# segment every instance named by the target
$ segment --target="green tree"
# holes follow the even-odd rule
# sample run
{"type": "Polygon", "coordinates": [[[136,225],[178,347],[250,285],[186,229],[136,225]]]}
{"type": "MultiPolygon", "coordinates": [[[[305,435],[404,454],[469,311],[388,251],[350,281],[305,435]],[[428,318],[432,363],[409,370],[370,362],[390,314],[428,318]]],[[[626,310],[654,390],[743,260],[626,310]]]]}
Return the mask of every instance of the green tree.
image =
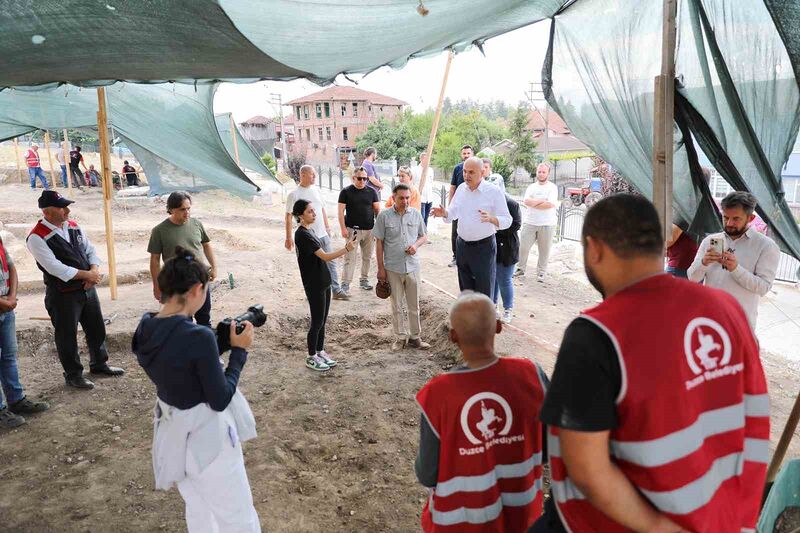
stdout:
{"type": "Polygon", "coordinates": [[[523,107],[519,105],[513,113],[509,128],[510,134],[509,138],[513,143],[512,148],[508,155],[508,159],[512,170],[512,176],[513,186],[516,186],[516,168],[522,168],[530,173],[534,173],[537,162],[537,157],[534,151],[536,144],[532,137],[531,132],[526,130],[528,123],[528,111],[523,107]]]}
{"type": "Polygon", "coordinates": [[[379,159],[396,159],[400,165],[408,164],[411,159],[418,155],[419,151],[424,150],[424,145],[420,146],[412,137],[405,115],[394,122],[390,122],[383,118],[370,125],[366,131],[355,140],[358,151],[363,152],[366,148],[371,146],[376,148],[379,159]]]}
{"type": "Polygon", "coordinates": [[[273,174],[277,174],[277,162],[270,153],[265,153],[261,158],[261,160],[273,174]]]}

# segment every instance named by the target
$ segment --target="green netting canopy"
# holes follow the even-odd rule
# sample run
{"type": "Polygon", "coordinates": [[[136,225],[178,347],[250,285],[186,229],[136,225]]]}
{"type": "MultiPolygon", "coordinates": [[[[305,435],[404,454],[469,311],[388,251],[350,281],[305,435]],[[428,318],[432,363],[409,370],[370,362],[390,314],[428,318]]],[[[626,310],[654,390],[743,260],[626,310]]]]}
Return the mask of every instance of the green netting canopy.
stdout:
{"type": "Polygon", "coordinates": [[[246,169],[259,174],[270,177],[274,177],[269,169],[263,162],[257,153],[250,144],[244,138],[238,128],[232,120],[230,113],[224,113],[215,115],[216,126],[222,141],[230,155],[236,160],[238,151],[238,162],[240,166],[246,169]],[[234,124],[234,134],[231,133],[231,124],[234,124]],[[233,140],[233,134],[237,140],[235,146],[233,140]]]}

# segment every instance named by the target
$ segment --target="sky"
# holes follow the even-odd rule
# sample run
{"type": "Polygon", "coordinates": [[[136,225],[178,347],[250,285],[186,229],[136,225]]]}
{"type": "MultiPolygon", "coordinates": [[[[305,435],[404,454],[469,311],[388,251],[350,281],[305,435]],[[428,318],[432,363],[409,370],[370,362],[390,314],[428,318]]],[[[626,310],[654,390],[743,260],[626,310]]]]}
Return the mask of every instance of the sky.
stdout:
{"type": "MultiPolygon", "coordinates": [[[[454,101],[468,98],[484,102],[500,99],[513,106],[526,98],[525,93],[530,89],[529,82],[540,82],[542,68],[548,44],[550,21],[546,20],[488,40],[484,46],[485,56],[475,47],[454,57],[445,95],[454,101]]],[[[436,106],[446,63],[447,53],[433,56],[411,60],[400,70],[384,67],[365,76],[351,76],[360,88],[405,100],[416,113],[436,106]]],[[[277,106],[269,103],[270,93],[280,93],[284,102],[318,91],[323,88],[305,80],[296,80],[289,82],[262,82],[251,84],[222,84],[215,97],[215,113],[232,112],[235,120],[241,122],[255,115],[277,116],[277,106]]],[[[336,81],[336,85],[354,85],[341,76],[336,81]]],[[[283,115],[288,115],[291,110],[285,106],[283,115]]]]}

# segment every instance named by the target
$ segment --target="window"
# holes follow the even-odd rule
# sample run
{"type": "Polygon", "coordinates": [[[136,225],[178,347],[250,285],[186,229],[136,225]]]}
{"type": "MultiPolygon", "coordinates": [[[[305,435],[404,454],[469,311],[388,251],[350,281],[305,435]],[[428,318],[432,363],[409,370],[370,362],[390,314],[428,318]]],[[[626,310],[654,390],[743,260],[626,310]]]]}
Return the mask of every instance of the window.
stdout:
{"type": "Polygon", "coordinates": [[[347,141],[348,139],[348,129],[349,128],[345,127],[343,129],[343,135],[342,133],[343,140],[347,141]]]}
{"type": "Polygon", "coordinates": [[[322,127],[319,127],[318,130],[318,136],[320,141],[324,140],[323,139],[323,131],[322,127]]]}
{"type": "Polygon", "coordinates": [[[368,110],[371,114],[372,110],[372,106],[370,104],[368,107],[368,110]]]}
{"type": "Polygon", "coordinates": [[[302,141],[302,130],[298,130],[298,136],[300,141],[302,141]]]}
{"type": "Polygon", "coordinates": [[[296,119],[299,120],[301,119],[301,106],[297,105],[299,106],[295,106],[296,115],[296,119]]]}
{"type": "Polygon", "coordinates": [[[783,186],[785,193],[785,199],[787,203],[800,203],[800,178],[796,177],[789,178],[783,178],[783,186]]]}
{"type": "Polygon", "coordinates": [[[306,129],[306,140],[309,141],[311,140],[311,136],[310,131],[311,131],[310,129],[306,129]]]}
{"type": "Polygon", "coordinates": [[[342,103],[341,106],[341,116],[346,116],[347,107],[346,103],[342,103]]]}
{"type": "Polygon", "coordinates": [[[309,119],[309,107],[308,105],[304,105],[303,108],[304,119],[307,120],[309,119]]]}
{"type": "Polygon", "coordinates": [[[324,113],[326,118],[329,118],[330,116],[330,104],[329,102],[325,102],[324,105],[324,113]]]}
{"type": "Polygon", "coordinates": [[[358,117],[358,104],[356,103],[352,103],[352,114],[354,117],[358,117]]]}
{"type": "Polygon", "coordinates": [[[316,103],[315,107],[316,111],[316,118],[322,118],[322,104],[320,103],[316,103]]]}
{"type": "Polygon", "coordinates": [[[330,141],[331,139],[332,141],[331,132],[331,127],[327,126],[329,127],[326,127],[326,140],[330,141]]]}

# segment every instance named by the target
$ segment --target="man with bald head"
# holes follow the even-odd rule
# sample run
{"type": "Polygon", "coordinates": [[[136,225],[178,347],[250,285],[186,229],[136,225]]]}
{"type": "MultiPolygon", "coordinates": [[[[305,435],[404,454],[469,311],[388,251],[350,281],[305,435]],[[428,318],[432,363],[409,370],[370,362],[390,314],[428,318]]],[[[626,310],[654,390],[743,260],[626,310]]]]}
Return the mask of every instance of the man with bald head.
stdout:
{"type": "Polygon", "coordinates": [[[447,373],[435,377],[420,390],[416,398],[422,410],[420,425],[420,444],[415,466],[416,475],[421,484],[429,488],[429,496],[422,513],[422,529],[426,532],[452,531],[525,531],[542,512],[541,480],[545,429],[537,419],[544,397],[547,380],[539,366],[527,359],[500,357],[495,353],[494,338],[502,329],[502,323],[496,319],[494,304],[488,296],[465,290],[451,307],[449,338],[461,351],[464,363],[447,373]]]}
{"type": "Polygon", "coordinates": [[[446,222],[459,221],[457,230],[456,257],[460,290],[473,290],[484,294],[492,299],[496,280],[496,247],[495,234],[497,230],[507,229],[512,224],[512,217],[508,209],[504,193],[498,188],[483,180],[483,160],[473,156],[465,160],[463,170],[464,181],[456,190],[449,207],[438,207],[431,210],[432,215],[445,218],[446,222]]]}
{"type": "Polygon", "coordinates": [[[95,385],[84,377],[77,342],[77,327],[79,322],[84,332],[90,356],[90,372],[95,375],[118,376],[124,373],[122,368],[108,366],[108,355],[105,342],[106,332],[99,299],[95,287],[102,280],[99,270],[100,260],[88,237],[75,221],[70,219],[70,205],[74,202],[65,198],[55,191],[46,190],[41,195],[37,203],[44,214],[27,237],[27,247],[36,260],[37,267],[43,272],[45,287],[45,306],[55,331],[55,345],[63,368],[66,385],[80,389],[92,389],[95,385]]]}
{"type": "Polygon", "coordinates": [[[537,244],[538,253],[537,272],[537,281],[544,282],[551,247],[557,223],[557,212],[558,190],[555,184],[549,181],[550,168],[548,164],[544,163],[537,166],[536,181],[527,188],[523,201],[526,208],[520,237],[521,247],[519,260],[514,277],[525,275],[529,254],[533,244],[537,244]]]}

